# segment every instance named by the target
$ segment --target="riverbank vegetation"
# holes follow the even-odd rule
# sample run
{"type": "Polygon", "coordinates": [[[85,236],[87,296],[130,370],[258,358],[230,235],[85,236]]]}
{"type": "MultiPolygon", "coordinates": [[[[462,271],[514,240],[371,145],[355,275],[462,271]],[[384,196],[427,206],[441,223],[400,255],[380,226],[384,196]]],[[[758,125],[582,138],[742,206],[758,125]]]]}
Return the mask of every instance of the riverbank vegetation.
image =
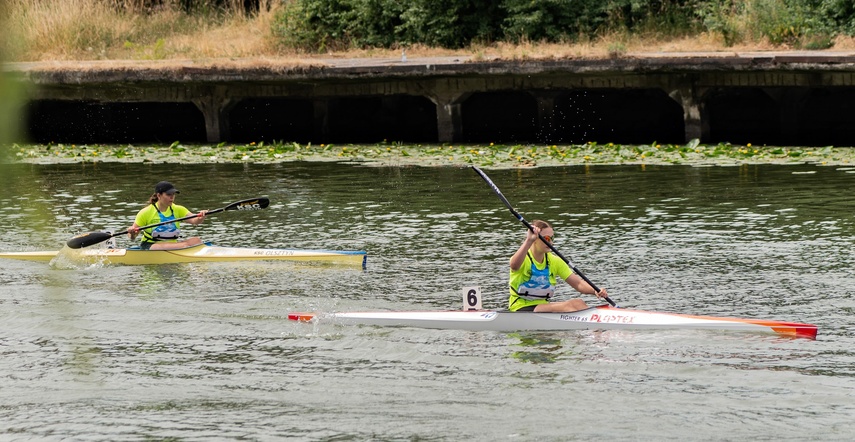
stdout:
{"type": "Polygon", "coordinates": [[[746,164],[808,164],[851,167],[855,172],[855,148],[790,148],[728,144],[705,145],[694,140],[684,145],[662,144],[629,145],[588,143],[579,145],[449,144],[404,144],[400,143],[346,144],[255,143],[246,144],[190,145],[175,142],[170,145],[75,145],[69,144],[13,145],[6,162],[43,164],[112,162],[201,164],[206,163],[260,163],[306,161],[339,161],[388,166],[459,166],[477,165],[483,167],[508,168],[549,166],[590,165],[651,165],[678,164],[700,166],[728,166],[746,164]]]}
{"type": "Polygon", "coordinates": [[[145,60],[268,57],[300,59],[313,56],[356,57],[399,56],[404,49],[410,57],[458,54],[507,59],[622,56],[626,52],[799,49],[855,49],[855,4],[850,0],[545,0],[534,2],[526,0],[413,0],[402,2],[395,0],[6,0],[0,3],[0,15],[6,18],[0,49],[10,61],[71,60],[145,60]]]}

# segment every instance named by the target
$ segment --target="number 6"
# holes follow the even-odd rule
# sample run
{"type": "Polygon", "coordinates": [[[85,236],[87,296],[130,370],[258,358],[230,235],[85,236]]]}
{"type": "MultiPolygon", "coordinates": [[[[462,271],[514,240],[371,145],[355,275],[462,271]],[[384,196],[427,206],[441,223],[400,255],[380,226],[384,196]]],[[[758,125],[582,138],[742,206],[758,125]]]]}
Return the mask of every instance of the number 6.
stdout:
{"type": "Polygon", "coordinates": [[[482,309],[481,296],[481,290],[480,286],[475,286],[471,287],[466,287],[462,289],[464,307],[464,311],[480,310],[482,309]]]}

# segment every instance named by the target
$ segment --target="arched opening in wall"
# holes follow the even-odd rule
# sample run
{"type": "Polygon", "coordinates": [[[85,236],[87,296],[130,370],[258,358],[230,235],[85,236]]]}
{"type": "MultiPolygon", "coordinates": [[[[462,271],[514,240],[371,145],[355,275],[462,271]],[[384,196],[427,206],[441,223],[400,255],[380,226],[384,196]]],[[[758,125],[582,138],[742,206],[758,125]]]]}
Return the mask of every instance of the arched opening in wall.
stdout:
{"type": "Polygon", "coordinates": [[[504,143],[525,142],[536,142],[538,127],[538,111],[536,99],[528,92],[505,91],[501,92],[481,92],[473,94],[462,103],[462,112],[463,140],[467,142],[487,143],[492,142],[504,143]]]}
{"type": "Polygon", "coordinates": [[[313,141],[314,131],[314,108],[312,100],[304,99],[253,98],[241,100],[228,112],[229,130],[229,140],[237,142],[258,142],[263,141],[268,143],[276,141],[307,143],[313,141]]]}
{"type": "Polygon", "coordinates": [[[197,107],[191,103],[129,102],[121,103],[116,102],[110,103],[84,101],[38,100],[28,103],[24,113],[26,132],[29,141],[41,143],[137,143],[141,142],[160,143],[170,143],[175,141],[190,142],[206,142],[206,134],[204,117],[197,107]]]}
{"type": "MultiPolygon", "coordinates": [[[[436,106],[427,97],[404,95],[388,95],[390,96],[366,97],[332,98],[327,101],[326,125],[318,142],[353,143],[376,143],[385,141],[390,142],[434,142],[438,141],[436,106]]],[[[316,114],[316,118],[324,117],[316,114]]]]}
{"type": "Polygon", "coordinates": [[[707,115],[709,119],[709,140],[702,140],[711,143],[729,142],[734,144],[779,145],[783,142],[781,135],[780,124],[781,119],[779,105],[767,94],[758,88],[731,88],[711,92],[704,101],[707,115]]]}
{"type": "Polygon", "coordinates": [[[800,124],[798,144],[806,146],[826,146],[851,147],[855,146],[855,88],[849,87],[842,87],[838,88],[823,88],[811,89],[808,97],[797,118],[800,124]]]}
{"type": "Polygon", "coordinates": [[[573,89],[558,97],[555,102],[555,115],[552,134],[556,143],[580,144],[585,142],[635,144],[642,144],[655,142],[681,144],[685,142],[685,132],[684,113],[681,105],[671,98],[662,89],[573,89]]]}

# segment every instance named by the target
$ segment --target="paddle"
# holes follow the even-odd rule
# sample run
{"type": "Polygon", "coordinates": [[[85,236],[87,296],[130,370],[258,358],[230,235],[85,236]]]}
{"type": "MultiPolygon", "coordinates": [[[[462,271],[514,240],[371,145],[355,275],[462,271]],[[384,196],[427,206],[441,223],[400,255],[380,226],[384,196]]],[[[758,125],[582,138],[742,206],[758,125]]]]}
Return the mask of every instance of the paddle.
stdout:
{"type": "MultiPolygon", "coordinates": [[[[130,229],[118,233],[98,232],[91,232],[78,235],[72,238],[67,242],[67,246],[73,249],[77,249],[100,243],[114,237],[129,233],[130,229]]],[[[206,216],[224,211],[235,210],[255,210],[267,208],[270,202],[268,198],[264,197],[259,197],[240,201],[232,203],[222,208],[207,211],[206,216]]],[[[200,215],[196,214],[176,219],[140,227],[141,230],[198,217],[200,215]]]]}
{"type": "MultiPolygon", "coordinates": [[[[514,216],[526,226],[530,230],[534,232],[533,227],[515,210],[507,199],[503,195],[496,185],[492,182],[488,176],[476,166],[471,167],[483,178],[514,216]]],[[[577,274],[595,290],[595,292],[599,292],[601,290],[580,271],[575,266],[572,262],[558,251],[551,243],[547,241],[538,233],[538,238],[551,249],[552,252],[559,257],[569,265],[573,271],[577,274]]],[[[617,307],[616,303],[606,295],[604,298],[610,305],[617,307]]]]}

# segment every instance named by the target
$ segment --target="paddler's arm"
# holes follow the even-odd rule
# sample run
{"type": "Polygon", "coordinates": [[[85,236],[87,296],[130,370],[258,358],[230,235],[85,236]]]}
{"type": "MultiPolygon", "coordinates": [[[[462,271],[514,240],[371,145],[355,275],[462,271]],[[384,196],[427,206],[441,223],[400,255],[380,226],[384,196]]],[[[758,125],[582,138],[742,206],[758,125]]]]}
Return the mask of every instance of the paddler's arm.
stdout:
{"type": "Polygon", "coordinates": [[[523,263],[529,250],[535,241],[538,239],[539,227],[532,226],[535,231],[527,230],[526,237],[520,247],[510,259],[510,267],[513,272],[519,270],[523,263]]]}
{"type": "Polygon", "coordinates": [[[146,207],[138,212],[132,225],[128,230],[128,239],[133,240],[140,234],[141,230],[140,227],[145,225],[145,217],[142,215],[146,209],[146,207]]]}
{"type": "Polygon", "coordinates": [[[595,295],[599,298],[605,298],[608,294],[606,288],[601,288],[600,292],[596,292],[593,288],[578,275],[574,273],[569,276],[565,281],[580,293],[585,294],[595,295]]]}
{"type": "Polygon", "coordinates": [[[134,240],[137,236],[139,233],[139,227],[136,222],[128,229],[128,237],[130,240],[134,240]]]}
{"type": "Polygon", "coordinates": [[[186,222],[193,225],[197,225],[201,224],[204,220],[207,212],[207,210],[203,210],[199,212],[195,218],[193,218],[185,220],[185,222],[186,222]]]}

